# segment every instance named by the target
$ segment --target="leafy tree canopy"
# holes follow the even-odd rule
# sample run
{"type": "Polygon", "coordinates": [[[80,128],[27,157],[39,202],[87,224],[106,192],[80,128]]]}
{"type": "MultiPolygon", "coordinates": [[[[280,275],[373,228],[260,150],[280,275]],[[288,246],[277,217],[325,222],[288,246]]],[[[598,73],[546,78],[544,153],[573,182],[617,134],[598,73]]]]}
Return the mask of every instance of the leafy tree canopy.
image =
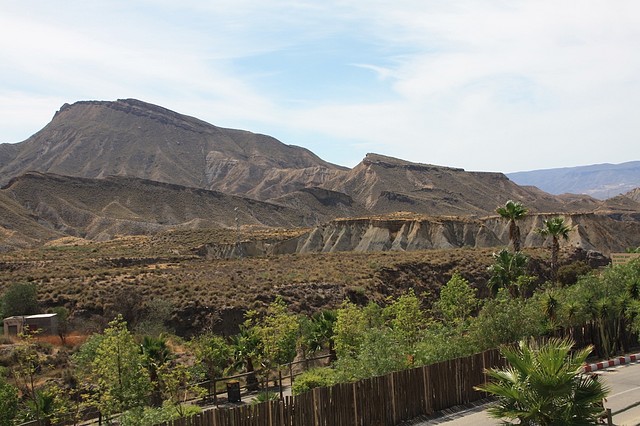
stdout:
{"type": "Polygon", "coordinates": [[[95,396],[94,405],[103,413],[108,416],[139,406],[145,405],[151,389],[148,371],[144,366],[145,359],[122,317],[118,316],[114,321],[110,322],[95,350],[95,356],[91,364],[91,371],[94,385],[99,389],[95,396]]]}
{"type": "Polygon", "coordinates": [[[13,284],[5,291],[0,300],[0,309],[3,317],[7,317],[19,315],[29,315],[38,313],[37,288],[35,284],[16,283],[13,284]]]}

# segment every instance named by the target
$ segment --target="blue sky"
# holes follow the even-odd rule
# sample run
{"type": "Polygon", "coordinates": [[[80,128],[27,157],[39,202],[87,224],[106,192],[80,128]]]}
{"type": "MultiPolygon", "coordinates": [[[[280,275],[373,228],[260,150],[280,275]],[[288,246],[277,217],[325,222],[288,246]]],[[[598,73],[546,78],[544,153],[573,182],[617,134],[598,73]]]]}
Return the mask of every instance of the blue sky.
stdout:
{"type": "Polygon", "coordinates": [[[406,0],[384,1],[194,0],[26,1],[0,0],[0,142],[20,142],[43,127],[63,103],[94,99],[138,98],[218,125],[268,134],[286,143],[307,147],[325,160],[352,167],[370,151],[414,161],[477,170],[506,172],[610,162],[618,163],[640,159],[640,2],[620,0],[591,1],[539,0],[406,0]]]}

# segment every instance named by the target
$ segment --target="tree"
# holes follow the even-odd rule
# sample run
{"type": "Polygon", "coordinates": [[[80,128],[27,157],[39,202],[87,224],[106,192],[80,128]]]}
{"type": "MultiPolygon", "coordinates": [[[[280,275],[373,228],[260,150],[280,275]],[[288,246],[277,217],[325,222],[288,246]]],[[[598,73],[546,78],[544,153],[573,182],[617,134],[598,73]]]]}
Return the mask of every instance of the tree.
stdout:
{"type": "Polygon", "coordinates": [[[268,369],[278,364],[285,364],[290,362],[295,358],[298,339],[300,334],[300,322],[298,316],[288,311],[288,309],[283,299],[278,296],[275,301],[270,304],[268,308],[265,316],[259,319],[253,314],[249,314],[249,323],[252,324],[261,342],[263,362],[268,369]]]}
{"type": "Polygon", "coordinates": [[[389,305],[383,309],[383,315],[386,321],[384,326],[392,331],[391,337],[396,340],[395,349],[412,364],[412,360],[415,355],[415,348],[418,343],[423,337],[423,331],[427,324],[426,317],[420,306],[420,301],[412,288],[410,290],[396,299],[389,305]]]}
{"type": "Polygon", "coordinates": [[[519,202],[515,202],[512,200],[508,200],[503,207],[499,207],[495,210],[501,217],[509,221],[509,238],[513,246],[514,252],[520,252],[521,246],[520,231],[516,221],[526,216],[528,210],[519,202]]]}
{"type": "Polygon", "coordinates": [[[60,338],[63,345],[66,343],[66,338],[70,330],[69,317],[69,310],[63,306],[59,306],[51,309],[53,313],[57,314],[58,322],[58,335],[60,338]]]}
{"type": "Polygon", "coordinates": [[[171,331],[171,329],[166,325],[170,323],[172,313],[174,309],[173,305],[168,301],[161,299],[153,299],[148,302],[145,307],[140,316],[140,318],[134,329],[135,333],[141,335],[146,335],[156,337],[171,331]]]}
{"type": "Polygon", "coordinates": [[[29,419],[35,420],[39,423],[44,419],[41,404],[38,403],[39,395],[37,387],[38,375],[45,367],[41,354],[37,350],[36,343],[32,334],[20,335],[21,338],[19,343],[14,350],[14,355],[16,362],[11,371],[14,381],[22,394],[27,407],[27,415],[29,419]]]}
{"type": "Polygon", "coordinates": [[[519,284],[524,282],[518,280],[525,275],[528,258],[525,254],[517,251],[511,254],[507,249],[503,249],[499,252],[493,254],[495,263],[487,268],[491,275],[488,284],[494,297],[500,288],[504,288],[508,290],[512,297],[516,297],[522,294],[519,284]]]}
{"type": "Polygon", "coordinates": [[[232,356],[232,349],[224,338],[213,333],[209,332],[195,337],[189,342],[189,346],[193,352],[198,361],[205,365],[206,369],[207,379],[212,380],[221,376],[230,363],[232,356]]]}
{"type": "MultiPolygon", "coordinates": [[[[364,309],[359,307],[351,302],[345,301],[337,312],[336,322],[334,326],[334,339],[336,348],[336,352],[339,359],[358,356],[357,355],[363,342],[363,337],[366,330],[372,328],[364,309]]],[[[377,308],[379,317],[381,316],[377,305],[370,303],[369,311],[377,308]]]]}
{"type": "Polygon", "coordinates": [[[160,337],[144,336],[140,347],[144,360],[144,366],[147,368],[152,387],[151,400],[151,405],[156,406],[162,406],[162,391],[159,376],[159,370],[171,360],[171,352],[164,337],[160,337]]]}
{"type": "Polygon", "coordinates": [[[316,312],[309,320],[304,323],[303,339],[305,348],[312,353],[320,351],[326,348],[329,350],[331,357],[335,359],[335,346],[333,338],[334,332],[334,328],[337,318],[336,311],[326,310],[320,312],[316,312]]]}
{"type": "Polygon", "coordinates": [[[552,236],[551,257],[551,278],[555,281],[557,275],[558,265],[558,258],[560,249],[559,238],[566,240],[568,240],[568,235],[571,230],[571,228],[566,225],[563,217],[555,217],[543,221],[543,227],[537,231],[544,237],[552,236]]]}
{"type": "Polygon", "coordinates": [[[148,396],[151,389],[148,370],[144,367],[145,359],[127,327],[127,323],[119,316],[110,322],[95,350],[95,356],[91,363],[91,376],[92,384],[97,388],[97,393],[94,397],[93,404],[109,419],[111,415],[125,411],[131,408],[145,405],[148,396]]]}
{"type": "Polygon", "coordinates": [[[537,305],[529,303],[529,299],[514,298],[509,295],[506,289],[500,289],[495,298],[486,300],[477,317],[473,318],[469,327],[468,337],[471,346],[475,347],[478,352],[501,345],[516,342],[526,337],[540,335],[546,330],[544,314],[537,305]]]}
{"type": "Polygon", "coordinates": [[[6,381],[4,376],[4,372],[0,367],[0,426],[11,426],[15,423],[13,421],[17,413],[18,407],[18,389],[6,381]]]}
{"type": "Polygon", "coordinates": [[[173,361],[170,363],[166,363],[161,366],[158,371],[159,380],[161,384],[163,404],[163,407],[171,407],[176,414],[180,417],[185,417],[189,409],[187,405],[184,404],[190,392],[198,389],[193,382],[194,376],[192,368],[184,364],[173,361]]]}
{"type": "Polygon", "coordinates": [[[441,290],[439,299],[435,305],[436,310],[440,313],[444,321],[455,325],[466,323],[473,312],[477,309],[479,302],[476,296],[476,289],[470,286],[469,282],[465,279],[456,271],[451,278],[441,290]]]}
{"type": "Polygon", "coordinates": [[[489,369],[486,374],[493,380],[477,389],[495,395],[498,399],[497,403],[488,410],[493,417],[519,420],[518,424],[542,426],[555,425],[579,425],[596,424],[597,419],[602,410],[601,402],[609,390],[593,377],[581,374],[583,364],[593,347],[572,352],[573,341],[553,338],[542,344],[520,342],[519,347],[504,347],[500,350],[510,365],[504,369],[489,369]]]}
{"type": "MultiPolygon", "coordinates": [[[[247,373],[255,373],[254,360],[260,356],[260,339],[255,330],[246,324],[240,326],[239,333],[231,337],[231,345],[234,368],[243,370],[247,373]]],[[[247,389],[251,391],[258,391],[258,381],[255,374],[248,374],[246,381],[247,389]]]]}
{"type": "Polygon", "coordinates": [[[0,308],[3,317],[7,317],[21,315],[29,315],[38,313],[37,288],[35,284],[15,283],[10,286],[5,292],[0,300],[0,308]]]}

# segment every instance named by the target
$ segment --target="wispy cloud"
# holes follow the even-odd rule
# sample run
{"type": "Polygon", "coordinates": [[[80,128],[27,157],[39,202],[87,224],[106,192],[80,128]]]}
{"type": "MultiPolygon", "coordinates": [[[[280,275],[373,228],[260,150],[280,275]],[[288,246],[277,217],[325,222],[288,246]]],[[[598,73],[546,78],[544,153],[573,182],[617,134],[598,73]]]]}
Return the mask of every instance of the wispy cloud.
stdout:
{"type": "Polygon", "coordinates": [[[72,0],[63,3],[43,1],[19,2],[0,0],[0,58],[0,141],[20,141],[43,126],[60,104],[82,99],[140,98],[222,125],[272,134],[286,142],[306,146],[330,161],[352,166],[369,150],[418,161],[475,169],[507,171],[639,159],[640,149],[636,141],[640,128],[634,113],[640,105],[640,3],[628,0],[610,1],[443,1],[439,0],[355,1],[218,0],[214,1],[122,0],[96,3],[72,0]]]}

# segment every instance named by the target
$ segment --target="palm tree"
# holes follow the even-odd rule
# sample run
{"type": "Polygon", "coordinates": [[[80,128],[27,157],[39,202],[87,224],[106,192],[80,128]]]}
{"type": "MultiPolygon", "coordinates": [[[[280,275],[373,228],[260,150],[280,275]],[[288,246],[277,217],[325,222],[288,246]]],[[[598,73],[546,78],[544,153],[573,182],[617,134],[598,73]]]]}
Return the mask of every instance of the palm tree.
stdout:
{"type": "Polygon", "coordinates": [[[555,217],[543,221],[543,227],[537,231],[544,237],[550,236],[552,237],[551,258],[551,278],[555,281],[557,274],[559,250],[560,250],[559,239],[560,238],[568,241],[568,235],[571,230],[564,222],[564,218],[560,217],[555,217]]]}
{"type": "Polygon", "coordinates": [[[499,252],[493,254],[495,263],[487,268],[491,276],[487,284],[491,290],[494,297],[500,288],[507,288],[512,297],[517,297],[521,292],[517,285],[519,277],[525,275],[528,258],[525,254],[518,252],[510,253],[507,249],[503,249],[499,252]]]}
{"type": "Polygon", "coordinates": [[[243,370],[247,373],[246,384],[248,390],[253,391],[258,390],[259,384],[255,372],[254,359],[259,357],[261,341],[253,328],[241,324],[239,333],[231,337],[231,346],[233,353],[233,363],[234,368],[243,370]]]}
{"type": "Polygon", "coordinates": [[[305,345],[311,353],[317,352],[327,348],[329,353],[331,361],[336,359],[333,336],[334,334],[334,327],[337,319],[337,315],[335,311],[327,310],[326,311],[316,312],[311,318],[307,333],[305,333],[305,345]]]}
{"type": "Polygon", "coordinates": [[[521,248],[520,231],[516,223],[516,221],[524,217],[528,211],[520,202],[515,202],[512,200],[508,200],[503,207],[497,207],[496,212],[503,218],[509,220],[509,238],[513,246],[514,252],[519,252],[521,248]]]}
{"type": "Polygon", "coordinates": [[[166,338],[162,337],[144,336],[140,348],[141,352],[144,356],[144,367],[148,370],[150,380],[152,384],[151,404],[154,406],[161,406],[163,401],[162,398],[161,384],[159,378],[159,371],[162,366],[169,362],[172,356],[170,348],[168,347],[166,338]]]}
{"type": "Polygon", "coordinates": [[[572,353],[573,340],[553,338],[541,345],[520,343],[518,347],[505,347],[500,350],[510,365],[504,369],[491,369],[486,371],[492,381],[476,388],[497,396],[498,402],[488,410],[490,415],[496,418],[518,419],[520,425],[536,425],[540,426],[557,425],[581,425],[596,424],[598,416],[602,413],[602,401],[609,391],[602,383],[592,376],[582,374],[582,366],[593,347],[589,347],[572,353]]]}

